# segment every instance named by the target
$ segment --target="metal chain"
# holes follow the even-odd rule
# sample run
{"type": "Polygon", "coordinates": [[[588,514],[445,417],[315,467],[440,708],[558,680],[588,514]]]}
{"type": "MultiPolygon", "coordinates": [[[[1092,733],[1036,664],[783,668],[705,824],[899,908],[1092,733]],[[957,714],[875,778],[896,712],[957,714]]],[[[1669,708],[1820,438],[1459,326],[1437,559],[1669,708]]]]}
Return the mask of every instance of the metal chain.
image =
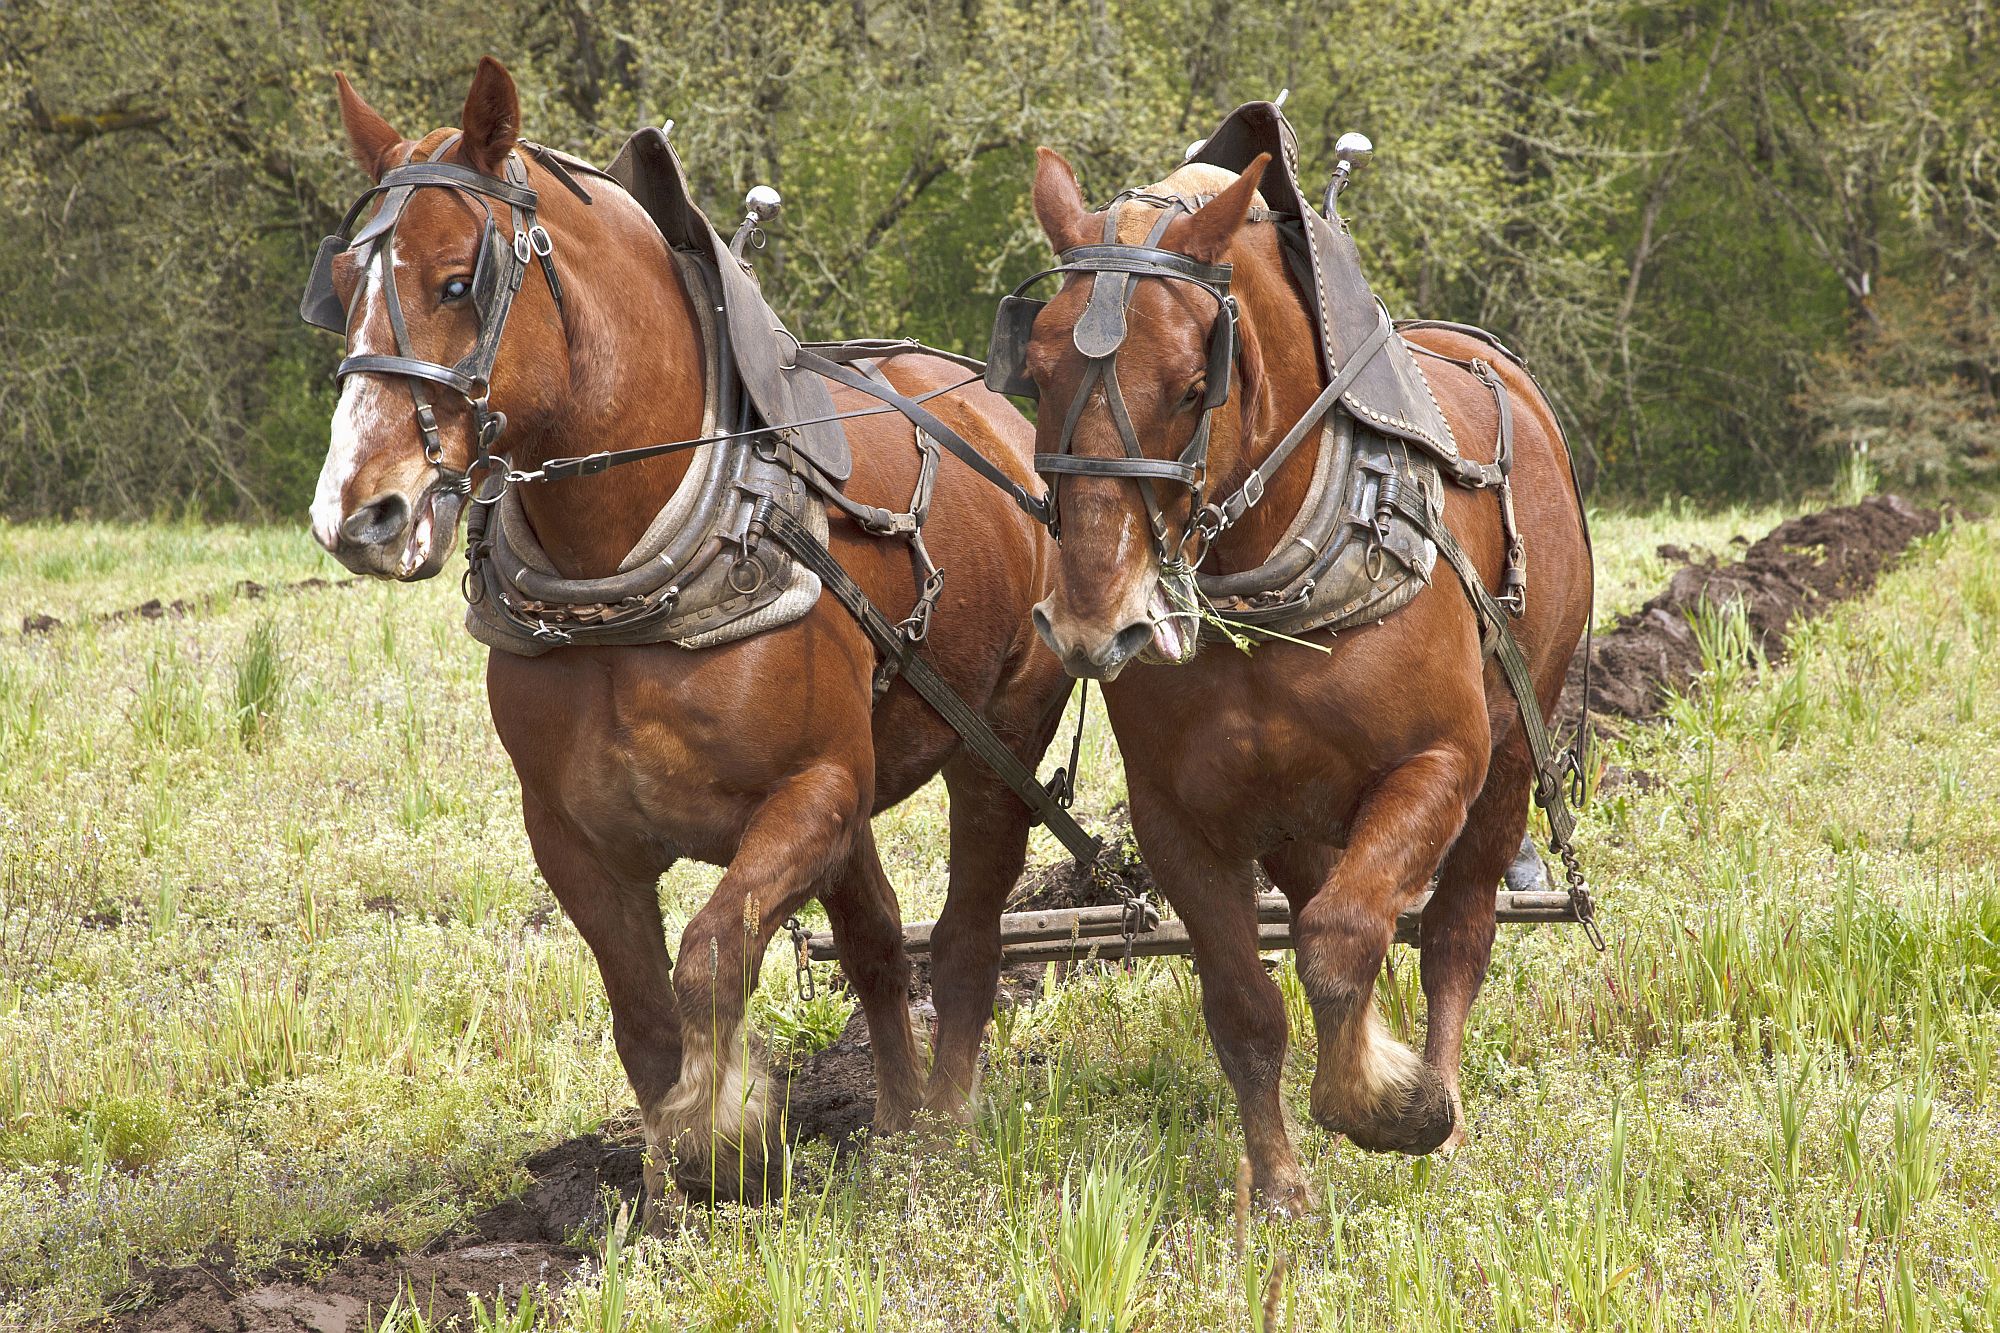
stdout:
{"type": "Polygon", "coordinates": [[[1124,970],[1129,973],[1135,969],[1133,952],[1136,935],[1143,924],[1147,905],[1147,894],[1124,897],[1122,901],[1121,924],[1122,948],[1121,963],[1124,970]]]}
{"type": "Polygon", "coordinates": [[[795,983],[799,999],[803,1002],[810,1002],[816,998],[816,983],[810,964],[809,944],[811,936],[798,917],[792,916],[784,924],[784,928],[791,936],[795,950],[795,983]]]}
{"type": "Polygon", "coordinates": [[[1606,943],[1595,921],[1594,902],[1587,885],[1577,854],[1572,846],[1565,842],[1556,849],[1563,864],[1570,901],[1578,922],[1584,929],[1587,937],[1596,951],[1602,953],[1606,951],[1606,943]]]}

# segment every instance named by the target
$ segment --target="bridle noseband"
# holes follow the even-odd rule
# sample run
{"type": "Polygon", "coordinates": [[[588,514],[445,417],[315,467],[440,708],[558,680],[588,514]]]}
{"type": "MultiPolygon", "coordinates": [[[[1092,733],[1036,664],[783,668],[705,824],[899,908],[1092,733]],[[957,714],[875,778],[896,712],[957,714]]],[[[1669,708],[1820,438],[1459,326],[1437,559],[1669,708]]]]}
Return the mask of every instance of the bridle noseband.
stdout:
{"type": "MultiPolygon", "coordinates": [[[[462,137],[454,132],[424,161],[414,161],[389,171],[351,205],[337,232],[322,241],[299,309],[304,322],[347,336],[352,314],[334,290],[332,271],[335,257],[348,250],[363,250],[363,264],[374,266],[381,282],[396,353],[347,355],[333,372],[336,383],[356,374],[380,374],[405,379],[415,404],[415,418],[426,458],[447,490],[487,502],[499,495],[474,495],[474,476],[494,460],[492,448],[506,428],[506,415],[489,405],[491,377],[507,318],[531,261],[538,260],[561,317],[564,293],[554,264],[552,239],[536,219],[538,199],[517,152],[510,151],[505,162],[506,180],[440,160],[462,137]],[[485,215],[470,295],[480,323],[473,349],[452,366],[416,356],[393,275],[394,232],[412,195],[427,186],[473,197],[485,215]],[[474,417],[475,454],[464,471],[447,467],[427,385],[439,385],[463,398],[474,417]],[[502,240],[491,200],[506,205],[512,229],[512,243],[502,240]],[[379,198],[381,205],[357,233],[354,225],[368,205],[379,198]]],[[[587,202],[580,186],[566,181],[587,202]]]]}
{"type": "Polygon", "coordinates": [[[1232,271],[1230,264],[1207,264],[1158,246],[1171,222],[1190,207],[1185,200],[1130,192],[1116,198],[1107,212],[1102,243],[1074,247],[1059,254],[1057,264],[1024,280],[1001,304],[986,367],[985,384],[999,392],[1034,398],[1038,390],[1025,371],[1025,355],[1034,319],[1046,303],[1022,295],[1033,283],[1057,274],[1093,274],[1090,300],[1072,330],[1072,342],[1088,360],[1085,374],[1069,404],[1055,453],[1036,453],[1033,466],[1049,482],[1048,523],[1052,533],[1060,529],[1055,480],[1062,475],[1128,478],[1138,485],[1147,511],[1153,547],[1164,568],[1184,566],[1187,544],[1201,524],[1212,414],[1226,402],[1238,343],[1238,306],[1228,290],[1232,271]],[[1115,358],[1126,337],[1129,305],[1140,277],[1186,282],[1208,293],[1218,305],[1211,333],[1203,408],[1192,437],[1177,459],[1146,458],[1119,386],[1115,358]],[[1101,381],[1110,416],[1123,446],[1123,457],[1109,458],[1077,455],[1073,437],[1084,407],[1101,381]],[[1116,242],[1123,204],[1135,200],[1162,206],[1162,214],[1141,246],[1116,242]],[[1166,511],[1154,489],[1154,482],[1176,483],[1190,491],[1190,523],[1172,541],[1166,511]]]}

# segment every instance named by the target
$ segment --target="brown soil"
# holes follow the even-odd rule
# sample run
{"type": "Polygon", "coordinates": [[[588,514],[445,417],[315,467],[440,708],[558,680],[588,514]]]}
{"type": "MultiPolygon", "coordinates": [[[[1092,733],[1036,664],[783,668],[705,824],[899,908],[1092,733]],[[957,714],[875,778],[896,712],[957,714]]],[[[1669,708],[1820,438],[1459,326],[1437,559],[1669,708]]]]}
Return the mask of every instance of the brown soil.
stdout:
{"type": "MultiPolygon", "coordinates": [[[[156,598],[132,607],[88,617],[91,622],[109,624],[138,619],[153,620],[182,618],[202,604],[202,600],[176,599],[167,603],[156,598]]],[[[334,587],[352,587],[368,581],[359,577],[333,582],[317,576],[279,585],[281,591],[311,591],[334,587]]],[[[47,634],[63,628],[66,622],[44,612],[23,616],[20,629],[23,635],[47,634]]],[[[271,590],[265,585],[248,579],[238,581],[227,595],[244,600],[261,600],[271,590]]]]}
{"type": "MultiPolygon", "coordinates": [[[[1867,592],[1912,541],[1939,528],[1939,512],[1917,508],[1899,496],[1883,495],[1849,506],[1789,519],[1747,548],[1739,561],[1695,560],[1678,570],[1660,593],[1594,641],[1591,657],[1590,705],[1596,713],[1631,720],[1654,718],[1663,710],[1670,689],[1683,687],[1697,677],[1702,664],[1689,618],[1704,601],[1718,606],[1740,598],[1754,642],[1770,662],[1782,658],[1788,629],[1832,604],[1867,592]]],[[[1574,717],[1582,666],[1581,653],[1571,668],[1562,715],[1574,717]]],[[[1662,546],[1666,558],[1690,559],[1685,551],[1662,546]]]]}
{"type": "Polygon", "coordinates": [[[591,1256],[568,1242],[601,1233],[608,1206],[639,1198],[642,1148],[635,1121],[567,1141],[525,1159],[531,1182],[523,1193],[475,1216],[464,1230],[443,1236],[418,1253],[334,1241],[247,1278],[234,1273],[234,1255],[219,1245],[196,1264],[168,1269],[140,1269],[125,1303],[139,1305],[113,1321],[119,1330],[166,1330],[170,1333],[345,1333],[372,1328],[398,1295],[433,1323],[467,1314],[470,1294],[490,1302],[504,1290],[510,1302],[520,1291],[542,1285],[559,1289],[591,1256]]]}

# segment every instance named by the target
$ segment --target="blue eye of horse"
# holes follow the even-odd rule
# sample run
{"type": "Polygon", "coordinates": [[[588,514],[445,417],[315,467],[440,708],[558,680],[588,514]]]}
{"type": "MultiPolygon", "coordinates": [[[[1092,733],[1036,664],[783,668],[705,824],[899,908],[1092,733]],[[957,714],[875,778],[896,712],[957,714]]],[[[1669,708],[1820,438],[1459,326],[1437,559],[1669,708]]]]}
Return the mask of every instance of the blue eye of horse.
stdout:
{"type": "Polygon", "coordinates": [[[453,278],[444,285],[442,293],[444,301],[456,301],[461,300],[469,293],[471,284],[466,278],[453,278]]]}

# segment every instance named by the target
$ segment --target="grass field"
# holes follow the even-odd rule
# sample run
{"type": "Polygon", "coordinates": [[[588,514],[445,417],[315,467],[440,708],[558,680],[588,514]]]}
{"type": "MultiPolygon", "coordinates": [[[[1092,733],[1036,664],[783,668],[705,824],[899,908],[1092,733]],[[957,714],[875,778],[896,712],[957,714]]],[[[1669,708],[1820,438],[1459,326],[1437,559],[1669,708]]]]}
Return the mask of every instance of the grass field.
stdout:
{"type": "MultiPolygon", "coordinates": [[[[1599,758],[1638,775],[1599,795],[1582,833],[1612,948],[1599,958],[1574,930],[1506,931],[1468,1035],[1466,1094],[1474,1140],[1449,1159],[1373,1158],[1308,1127],[1301,1146],[1326,1205],[1297,1223],[1236,1215],[1238,1128],[1183,959],[1080,977],[997,1026],[978,1123],[962,1134],[886,1141],[843,1163],[809,1147],[787,1204],[716,1210],[679,1235],[613,1241],[585,1281],[465,1320],[502,1328],[1186,1329],[1276,1328],[2000,1328],[2000,652],[2000,523],[1961,521],[1926,541],[1871,595],[1807,626],[1785,666],[1751,671],[1726,614],[1704,622],[1711,670],[1666,721],[1608,743],[1599,758]]],[[[67,623],[49,634],[0,636],[0,1325],[88,1324],[129,1282],[132,1262],[184,1263],[220,1238],[249,1272],[299,1243],[338,1237],[418,1245],[516,1187],[523,1153],[593,1127],[629,1104],[594,967],[529,860],[512,775],[485,714],[481,651],[460,629],[456,582],[285,590],[308,576],[340,578],[300,529],[0,525],[0,584],[8,617],[47,612],[67,623]],[[155,598],[190,603],[180,618],[92,619],[155,598]],[[231,591],[241,578],[272,586],[254,601],[231,591]]],[[[1668,572],[1657,543],[1721,549],[1778,512],[1602,514],[1600,622],[1644,599],[1668,572]]],[[[876,828],[908,917],[933,915],[944,887],[943,799],[935,783],[876,828]]],[[[844,1003],[799,1004],[786,966],[770,966],[756,1006],[764,1029],[806,1044],[839,1031],[844,1003]]],[[[1421,1030],[1415,954],[1399,949],[1381,989],[1395,1026],[1421,1030]]],[[[1110,736],[1089,735],[1083,807],[1102,811],[1123,792],[1110,736]]],[[[716,871],[683,865],[662,881],[672,931],[704,897],[716,871]]],[[[1287,1089],[1303,1127],[1311,1042],[1295,1047],[1287,1089]]],[[[1297,1039],[1306,1008],[1286,965],[1297,1039]]]]}

